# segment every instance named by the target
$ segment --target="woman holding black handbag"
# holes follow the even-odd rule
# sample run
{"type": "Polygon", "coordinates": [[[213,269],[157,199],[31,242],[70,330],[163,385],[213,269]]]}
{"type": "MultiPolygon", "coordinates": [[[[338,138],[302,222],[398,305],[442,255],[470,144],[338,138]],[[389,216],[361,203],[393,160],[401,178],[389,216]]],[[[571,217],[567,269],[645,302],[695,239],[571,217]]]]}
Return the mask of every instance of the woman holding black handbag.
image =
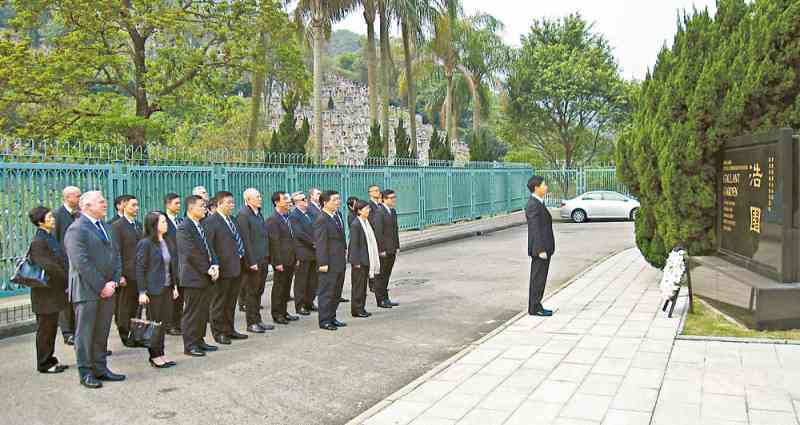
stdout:
{"type": "Polygon", "coordinates": [[[151,342],[149,349],[149,363],[156,368],[168,368],[177,364],[167,359],[164,350],[164,338],[163,325],[170,322],[170,316],[172,312],[172,304],[171,299],[177,298],[178,294],[177,289],[174,283],[177,276],[177,253],[175,247],[170,244],[165,236],[168,230],[166,215],[160,212],[150,212],[145,216],[144,223],[145,237],[138,242],[136,260],[136,279],[138,287],[140,309],[145,309],[147,313],[147,319],[154,322],[159,322],[162,326],[162,331],[158,335],[158,341],[151,342]]]}
{"type": "Polygon", "coordinates": [[[68,308],[66,292],[68,263],[67,258],[60,244],[52,234],[55,228],[55,217],[49,208],[40,206],[31,210],[28,215],[31,222],[38,228],[30,246],[28,255],[31,262],[44,269],[47,280],[47,287],[36,287],[31,289],[31,307],[36,316],[37,325],[36,336],[37,370],[42,373],[61,373],[69,367],[60,364],[54,354],[59,314],[63,309],[68,308]]]}

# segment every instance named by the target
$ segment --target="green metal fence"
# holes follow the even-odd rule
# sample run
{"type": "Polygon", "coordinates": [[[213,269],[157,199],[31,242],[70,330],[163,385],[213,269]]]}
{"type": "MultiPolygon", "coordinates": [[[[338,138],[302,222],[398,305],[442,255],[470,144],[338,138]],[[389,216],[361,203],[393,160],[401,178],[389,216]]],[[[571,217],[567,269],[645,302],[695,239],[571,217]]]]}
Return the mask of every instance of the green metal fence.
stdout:
{"type": "Polygon", "coordinates": [[[60,205],[62,188],[69,185],[79,186],[83,191],[102,190],[108,200],[125,193],[135,194],[140,201],[142,212],[163,209],[162,198],[169,191],[188,196],[194,186],[204,185],[211,194],[221,189],[235,193],[237,205],[242,205],[242,192],[249,187],[255,187],[267,196],[277,190],[289,191],[306,190],[312,187],[338,190],[344,198],[351,196],[366,198],[368,185],[375,184],[394,189],[398,194],[399,225],[402,230],[414,229],[514,211],[524,208],[528,195],[526,183],[533,171],[529,168],[496,164],[492,167],[350,167],[299,165],[223,165],[210,163],[205,165],[150,165],[139,163],[100,164],[96,163],[0,162],[0,297],[24,291],[10,284],[9,279],[17,260],[25,254],[35,229],[27,220],[27,212],[37,204],[54,208],[60,205]]]}
{"type": "Polygon", "coordinates": [[[564,169],[536,170],[536,174],[543,176],[549,188],[545,201],[548,207],[559,207],[562,200],[571,199],[586,192],[602,190],[615,191],[629,196],[629,191],[617,177],[616,168],[612,167],[604,167],[602,168],[564,169]]]}

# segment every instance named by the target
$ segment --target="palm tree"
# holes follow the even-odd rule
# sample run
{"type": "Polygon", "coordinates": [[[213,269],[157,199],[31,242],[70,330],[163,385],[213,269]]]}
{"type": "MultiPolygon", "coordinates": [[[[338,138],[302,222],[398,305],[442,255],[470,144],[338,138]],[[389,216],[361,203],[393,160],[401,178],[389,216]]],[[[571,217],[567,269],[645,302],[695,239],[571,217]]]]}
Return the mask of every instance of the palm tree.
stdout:
{"type": "Polygon", "coordinates": [[[447,88],[444,109],[444,117],[442,117],[442,125],[446,130],[451,146],[455,146],[458,139],[456,114],[454,114],[453,76],[459,61],[456,41],[459,35],[461,8],[458,0],[441,0],[439,16],[434,20],[434,38],[431,43],[431,50],[437,63],[443,68],[445,80],[447,81],[447,88]]]}
{"type": "Polygon", "coordinates": [[[403,44],[406,79],[406,89],[409,118],[409,133],[412,144],[412,152],[416,158],[417,133],[416,124],[416,85],[414,79],[413,65],[414,57],[413,51],[415,45],[423,39],[425,27],[429,24],[436,15],[436,11],[431,4],[431,0],[392,0],[391,8],[395,13],[400,24],[403,44]]]}
{"type": "Polygon", "coordinates": [[[322,96],[321,92],[323,83],[322,66],[323,37],[330,33],[333,23],[340,20],[356,6],[357,0],[300,0],[296,10],[296,16],[309,22],[312,30],[313,48],[313,84],[314,136],[313,140],[316,148],[319,162],[323,160],[323,155],[322,96]]]}
{"type": "Polygon", "coordinates": [[[372,126],[378,121],[378,104],[377,57],[375,49],[375,32],[374,23],[377,10],[376,0],[362,0],[362,4],[364,9],[363,15],[367,26],[367,42],[365,52],[367,64],[369,102],[370,120],[372,126]]]}
{"type": "Polygon", "coordinates": [[[387,0],[375,0],[378,4],[378,11],[380,31],[380,78],[381,80],[379,85],[380,89],[381,111],[381,136],[384,142],[384,156],[389,157],[389,145],[390,141],[389,134],[389,84],[391,72],[390,63],[391,63],[389,33],[389,12],[387,0]]]}

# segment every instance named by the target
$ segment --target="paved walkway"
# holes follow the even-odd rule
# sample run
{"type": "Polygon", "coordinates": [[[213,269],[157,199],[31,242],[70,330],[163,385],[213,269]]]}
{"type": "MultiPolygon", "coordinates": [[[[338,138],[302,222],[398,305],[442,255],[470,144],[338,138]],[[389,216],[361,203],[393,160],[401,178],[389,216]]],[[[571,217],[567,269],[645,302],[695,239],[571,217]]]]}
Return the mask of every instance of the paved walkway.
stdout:
{"type": "Polygon", "coordinates": [[[797,425],[797,413],[800,409],[800,346],[675,340],[686,299],[681,300],[672,319],[660,312],[659,271],[648,266],[636,250],[628,250],[609,259],[587,272],[545,303],[557,311],[551,319],[521,315],[496,333],[481,341],[476,348],[451,359],[449,364],[385,400],[352,423],[371,425],[397,424],[428,425],[606,424],[610,425],[751,424],[797,425]]]}

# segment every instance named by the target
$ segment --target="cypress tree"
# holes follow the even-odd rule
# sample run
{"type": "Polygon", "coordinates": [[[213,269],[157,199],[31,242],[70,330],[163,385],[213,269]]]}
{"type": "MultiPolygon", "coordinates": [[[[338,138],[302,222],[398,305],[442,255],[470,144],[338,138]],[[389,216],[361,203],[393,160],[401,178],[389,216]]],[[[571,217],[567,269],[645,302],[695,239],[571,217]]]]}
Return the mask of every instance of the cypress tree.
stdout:
{"type": "Polygon", "coordinates": [[[403,119],[401,117],[398,122],[398,126],[395,130],[395,136],[396,158],[411,158],[411,152],[410,139],[407,133],[405,128],[403,119]]]}
{"type": "Polygon", "coordinates": [[[379,158],[384,156],[383,142],[381,138],[381,133],[380,124],[376,121],[371,124],[370,130],[370,134],[368,138],[368,157],[373,158],[379,158]]]}

